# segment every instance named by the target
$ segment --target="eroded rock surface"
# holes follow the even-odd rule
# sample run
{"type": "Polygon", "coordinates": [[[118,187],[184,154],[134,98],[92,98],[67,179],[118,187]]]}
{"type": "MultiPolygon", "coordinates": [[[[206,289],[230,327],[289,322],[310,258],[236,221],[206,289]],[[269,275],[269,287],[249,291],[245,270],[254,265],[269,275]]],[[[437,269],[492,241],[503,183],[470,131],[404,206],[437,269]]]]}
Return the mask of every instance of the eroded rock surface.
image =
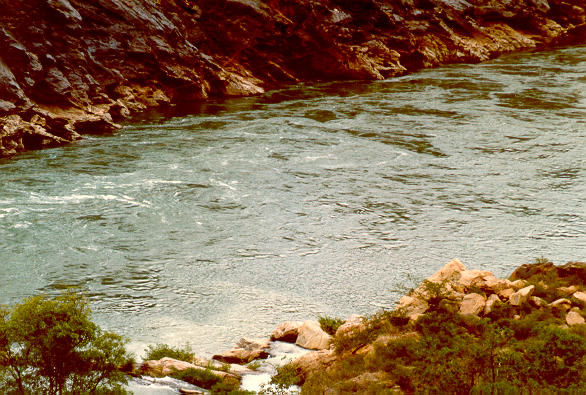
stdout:
{"type": "Polygon", "coordinates": [[[348,1],[342,0],[152,0],[42,0],[18,1],[0,0],[0,156],[9,156],[21,151],[65,144],[89,133],[108,133],[119,127],[118,122],[149,108],[161,108],[216,96],[257,94],[284,84],[302,81],[345,79],[383,79],[421,68],[456,62],[480,62],[504,53],[556,44],[582,43],[586,41],[586,12],[583,0],[439,1],[373,0],[348,1]]]}

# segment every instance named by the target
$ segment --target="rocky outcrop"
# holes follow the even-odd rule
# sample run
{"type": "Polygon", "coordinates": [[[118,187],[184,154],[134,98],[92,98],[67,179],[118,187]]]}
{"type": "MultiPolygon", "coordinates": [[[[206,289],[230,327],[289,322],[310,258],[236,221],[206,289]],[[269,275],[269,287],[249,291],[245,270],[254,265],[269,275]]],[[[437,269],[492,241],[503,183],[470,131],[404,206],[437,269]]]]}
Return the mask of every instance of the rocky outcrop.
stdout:
{"type": "Polygon", "coordinates": [[[138,370],[138,373],[154,377],[159,377],[168,376],[176,372],[192,369],[204,371],[208,371],[212,373],[224,382],[237,385],[241,382],[242,375],[224,371],[220,369],[214,369],[209,366],[201,366],[191,363],[174,359],[169,357],[165,357],[158,360],[152,360],[144,361],[138,370]]]}
{"type": "Polygon", "coordinates": [[[577,262],[559,266],[543,262],[519,267],[508,279],[499,279],[490,272],[478,270],[467,270],[459,260],[454,259],[426,279],[421,285],[399,300],[395,312],[413,322],[426,313],[437,308],[440,301],[454,303],[458,306],[458,312],[463,315],[487,316],[500,304],[507,304],[516,309],[527,308],[550,309],[557,314],[564,316],[575,325],[580,321],[577,315],[569,312],[575,312],[582,317],[586,316],[586,295],[582,279],[586,264],[577,262]],[[534,295],[537,289],[535,282],[539,287],[541,295],[547,299],[534,295]],[[543,278],[549,279],[550,284],[544,283],[543,278]]]}
{"type": "Polygon", "coordinates": [[[214,96],[252,95],[285,84],[306,81],[341,79],[383,79],[421,68],[456,62],[480,62],[506,52],[559,44],[582,43],[586,41],[586,7],[583,0],[513,0],[509,1],[387,0],[166,0],[162,1],[140,0],[34,0],[23,2],[2,0],[0,18],[0,156],[9,156],[25,150],[62,145],[90,133],[109,133],[119,127],[118,123],[147,109],[179,107],[188,112],[190,102],[214,96]]]}
{"type": "MultiPolygon", "coordinates": [[[[558,267],[541,263],[525,266],[509,279],[499,279],[490,272],[479,270],[468,270],[459,260],[452,260],[400,300],[395,310],[378,312],[366,320],[356,321],[356,331],[338,329],[330,349],[307,354],[291,363],[304,393],[425,393],[438,391],[438,382],[444,381],[448,370],[451,379],[462,373],[460,384],[483,377],[483,385],[495,379],[495,373],[490,366],[500,369],[509,369],[508,377],[522,382],[516,392],[526,389],[528,380],[551,380],[554,384],[548,392],[560,389],[559,380],[561,370],[542,370],[543,361],[535,362],[535,355],[539,353],[548,361],[554,360],[559,366],[575,366],[575,370],[567,374],[567,385],[581,385],[584,381],[581,370],[584,360],[586,317],[585,286],[580,277],[582,264],[575,263],[558,267]],[[525,370],[534,362],[537,374],[530,379],[522,378],[525,370]],[[506,353],[512,353],[523,362],[508,362],[511,354],[506,353]],[[499,361],[493,365],[481,365],[496,357],[499,361]]],[[[448,393],[454,389],[452,380],[438,392],[448,393]]],[[[539,388],[546,386],[540,381],[539,388]]],[[[498,380],[508,379],[503,375],[498,380]]]]}

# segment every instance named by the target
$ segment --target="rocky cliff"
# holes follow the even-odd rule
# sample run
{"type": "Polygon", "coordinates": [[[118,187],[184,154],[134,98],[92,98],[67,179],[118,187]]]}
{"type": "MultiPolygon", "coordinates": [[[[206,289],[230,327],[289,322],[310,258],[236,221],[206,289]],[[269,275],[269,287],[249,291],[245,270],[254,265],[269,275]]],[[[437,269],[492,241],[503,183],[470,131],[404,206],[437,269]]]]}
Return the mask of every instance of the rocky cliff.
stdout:
{"type": "Polygon", "coordinates": [[[178,105],[217,96],[251,95],[286,84],[304,81],[354,79],[383,79],[418,69],[447,63],[484,61],[503,53],[552,45],[586,43],[586,0],[99,0],[0,0],[0,157],[13,155],[20,151],[66,144],[85,134],[106,133],[116,129],[118,122],[148,109],[178,105]]]}

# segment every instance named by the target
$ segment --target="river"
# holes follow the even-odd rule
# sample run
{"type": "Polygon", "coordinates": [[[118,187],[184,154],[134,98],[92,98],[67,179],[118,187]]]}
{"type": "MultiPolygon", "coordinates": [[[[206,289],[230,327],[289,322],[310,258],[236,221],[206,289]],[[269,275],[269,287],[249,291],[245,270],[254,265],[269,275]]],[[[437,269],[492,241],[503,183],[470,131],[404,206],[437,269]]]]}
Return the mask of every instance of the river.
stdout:
{"type": "Polygon", "coordinates": [[[131,349],[140,356],[145,345],[162,342],[177,345],[189,343],[200,357],[230,348],[241,336],[267,336],[280,321],[312,318],[319,314],[344,317],[354,313],[369,314],[392,306],[407,288],[434,272],[453,257],[459,257],[468,267],[493,271],[497,276],[507,276],[519,265],[544,255],[558,263],[586,258],[586,47],[506,56],[483,64],[446,66],[384,81],[300,85],[256,97],[213,101],[200,104],[189,117],[150,117],[109,136],[93,136],[66,147],[26,153],[12,160],[0,160],[0,303],[11,303],[38,293],[55,294],[72,285],[88,293],[95,320],[104,328],[128,336],[131,349]]]}

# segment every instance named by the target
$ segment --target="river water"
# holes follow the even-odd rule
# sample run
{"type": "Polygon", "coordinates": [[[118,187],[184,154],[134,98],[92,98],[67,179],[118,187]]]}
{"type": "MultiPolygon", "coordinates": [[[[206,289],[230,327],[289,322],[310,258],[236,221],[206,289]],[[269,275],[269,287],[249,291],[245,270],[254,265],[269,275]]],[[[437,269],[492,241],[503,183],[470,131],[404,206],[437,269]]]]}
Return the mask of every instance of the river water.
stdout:
{"type": "Polygon", "coordinates": [[[457,256],[469,267],[491,271],[505,277],[517,266],[544,255],[558,263],[586,259],[586,47],[502,57],[484,64],[443,67],[385,81],[298,86],[252,98],[212,101],[198,106],[195,116],[157,118],[131,125],[112,136],[92,137],[66,147],[29,153],[0,162],[0,303],[11,303],[37,293],[56,294],[65,287],[76,286],[88,293],[96,321],[105,328],[127,336],[139,357],[146,344],[161,342],[179,346],[188,342],[201,357],[229,348],[242,336],[266,336],[282,320],[314,318],[318,313],[343,317],[356,313],[368,314],[393,305],[407,288],[457,256]]]}

